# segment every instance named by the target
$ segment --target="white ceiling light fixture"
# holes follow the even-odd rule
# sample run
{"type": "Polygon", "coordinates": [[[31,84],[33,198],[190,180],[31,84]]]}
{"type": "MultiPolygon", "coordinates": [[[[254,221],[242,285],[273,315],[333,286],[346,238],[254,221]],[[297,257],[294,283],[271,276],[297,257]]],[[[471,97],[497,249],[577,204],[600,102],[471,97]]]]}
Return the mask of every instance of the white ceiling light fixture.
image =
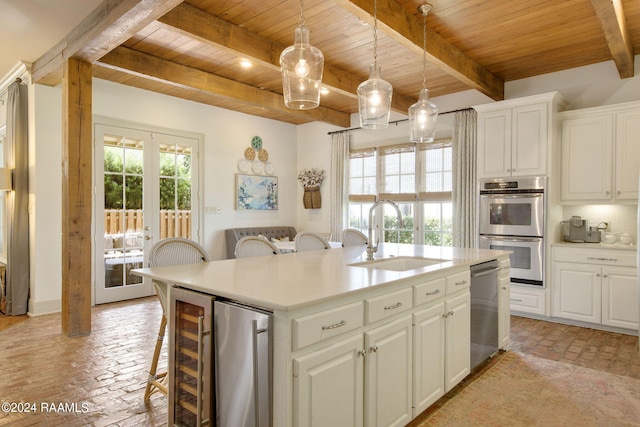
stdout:
{"type": "Polygon", "coordinates": [[[427,15],[433,7],[428,3],[420,6],[418,9],[423,15],[424,19],[423,30],[423,86],[420,92],[418,102],[412,105],[408,110],[410,131],[410,142],[433,142],[435,134],[438,112],[437,106],[429,101],[429,91],[426,86],[426,70],[427,66],[426,55],[426,21],[427,15]]]}
{"type": "Polygon", "coordinates": [[[374,0],[374,24],[373,28],[374,42],[374,63],[370,66],[369,79],[359,85],[357,90],[360,121],[360,126],[364,129],[373,129],[386,128],[389,122],[391,102],[393,89],[391,84],[381,78],[381,67],[377,61],[377,1],[374,0]]]}
{"type": "Polygon", "coordinates": [[[324,57],[321,51],[309,43],[309,29],[304,25],[303,2],[300,0],[300,18],[299,23],[295,30],[295,36],[294,45],[283,50],[280,57],[284,99],[285,105],[292,109],[310,109],[318,107],[320,103],[320,92],[324,61],[324,57]]]}

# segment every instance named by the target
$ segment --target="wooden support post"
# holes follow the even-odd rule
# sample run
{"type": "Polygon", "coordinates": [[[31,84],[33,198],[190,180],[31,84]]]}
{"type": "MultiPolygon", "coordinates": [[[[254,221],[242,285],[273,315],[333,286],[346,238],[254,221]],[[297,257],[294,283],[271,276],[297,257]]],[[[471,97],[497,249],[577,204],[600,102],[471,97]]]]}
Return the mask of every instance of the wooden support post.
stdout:
{"type": "Polygon", "coordinates": [[[91,189],[92,175],[92,67],[89,63],[70,58],[64,63],[63,82],[63,104],[62,207],[62,332],[68,336],[77,336],[91,334],[91,276],[92,266],[91,249],[92,193],[91,189]]]}

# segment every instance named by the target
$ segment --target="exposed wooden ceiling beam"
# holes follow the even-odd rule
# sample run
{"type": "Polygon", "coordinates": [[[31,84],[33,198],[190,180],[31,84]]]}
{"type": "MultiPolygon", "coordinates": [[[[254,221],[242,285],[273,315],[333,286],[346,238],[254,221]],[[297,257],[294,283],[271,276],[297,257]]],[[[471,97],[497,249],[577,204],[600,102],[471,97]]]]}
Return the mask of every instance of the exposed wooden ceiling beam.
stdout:
{"type": "MultiPolygon", "coordinates": [[[[280,71],[279,57],[286,46],[235,25],[187,4],[183,3],[157,20],[162,24],[170,26],[173,30],[207,43],[231,50],[247,58],[259,62],[263,65],[275,71],[280,71]]],[[[325,61],[322,83],[330,89],[355,99],[357,98],[357,88],[360,83],[368,78],[367,76],[358,76],[330,64],[325,61]]],[[[392,103],[392,109],[396,111],[406,113],[411,105],[417,100],[394,92],[392,103]]]]}
{"type": "Polygon", "coordinates": [[[628,78],[634,76],[634,55],[630,36],[627,27],[624,11],[620,0],[591,0],[593,7],[602,27],[608,46],[621,78],[628,78]]]}
{"type": "MultiPolygon", "coordinates": [[[[440,67],[443,71],[495,100],[504,100],[504,82],[486,69],[476,61],[464,55],[462,51],[449,43],[427,26],[427,60],[440,67]]],[[[377,16],[379,29],[397,42],[418,54],[422,54],[423,48],[423,20],[411,15],[394,0],[377,0],[377,16]]],[[[333,0],[339,5],[362,20],[373,25],[373,3],[369,0],[333,0]]]]}
{"type": "Polygon", "coordinates": [[[67,59],[74,58],[91,63],[103,56],[138,32],[144,27],[180,4],[184,0],[106,0],[98,7],[51,49],[33,63],[32,82],[56,86],[61,81],[63,66],[67,59]]]}
{"type": "Polygon", "coordinates": [[[161,81],[170,84],[212,94],[278,112],[307,119],[309,121],[320,121],[342,127],[350,127],[350,114],[327,108],[322,106],[311,110],[295,110],[287,108],[281,95],[249,85],[179,64],[147,54],[123,47],[118,47],[95,62],[100,65],[144,77],[161,81]]]}

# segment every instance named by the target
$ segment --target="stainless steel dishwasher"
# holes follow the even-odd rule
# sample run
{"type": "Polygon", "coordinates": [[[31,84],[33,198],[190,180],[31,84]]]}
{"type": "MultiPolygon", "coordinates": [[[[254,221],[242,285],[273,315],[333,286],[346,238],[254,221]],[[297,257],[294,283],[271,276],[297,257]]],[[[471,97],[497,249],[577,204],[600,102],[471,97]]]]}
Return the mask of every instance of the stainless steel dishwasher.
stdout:
{"type": "Polygon", "coordinates": [[[497,352],[499,348],[498,323],[498,273],[500,269],[497,260],[491,261],[471,266],[471,284],[470,288],[471,300],[471,368],[474,368],[497,352]]]}

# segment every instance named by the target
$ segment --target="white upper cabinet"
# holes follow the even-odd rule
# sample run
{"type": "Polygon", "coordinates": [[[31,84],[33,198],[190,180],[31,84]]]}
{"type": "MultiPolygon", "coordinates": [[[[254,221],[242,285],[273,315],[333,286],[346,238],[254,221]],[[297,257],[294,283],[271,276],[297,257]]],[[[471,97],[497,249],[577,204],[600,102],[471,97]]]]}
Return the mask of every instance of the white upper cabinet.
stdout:
{"type": "Polygon", "coordinates": [[[514,176],[545,176],[549,174],[549,167],[550,145],[554,139],[553,124],[553,115],[564,102],[557,92],[482,105],[474,107],[478,112],[478,173],[480,178],[494,178],[514,176]]]}
{"type": "Polygon", "coordinates": [[[571,111],[562,114],[562,175],[561,196],[563,201],[598,202],[604,203],[619,202],[636,203],[638,198],[638,171],[640,167],[640,102],[630,103],[571,111]]]}

